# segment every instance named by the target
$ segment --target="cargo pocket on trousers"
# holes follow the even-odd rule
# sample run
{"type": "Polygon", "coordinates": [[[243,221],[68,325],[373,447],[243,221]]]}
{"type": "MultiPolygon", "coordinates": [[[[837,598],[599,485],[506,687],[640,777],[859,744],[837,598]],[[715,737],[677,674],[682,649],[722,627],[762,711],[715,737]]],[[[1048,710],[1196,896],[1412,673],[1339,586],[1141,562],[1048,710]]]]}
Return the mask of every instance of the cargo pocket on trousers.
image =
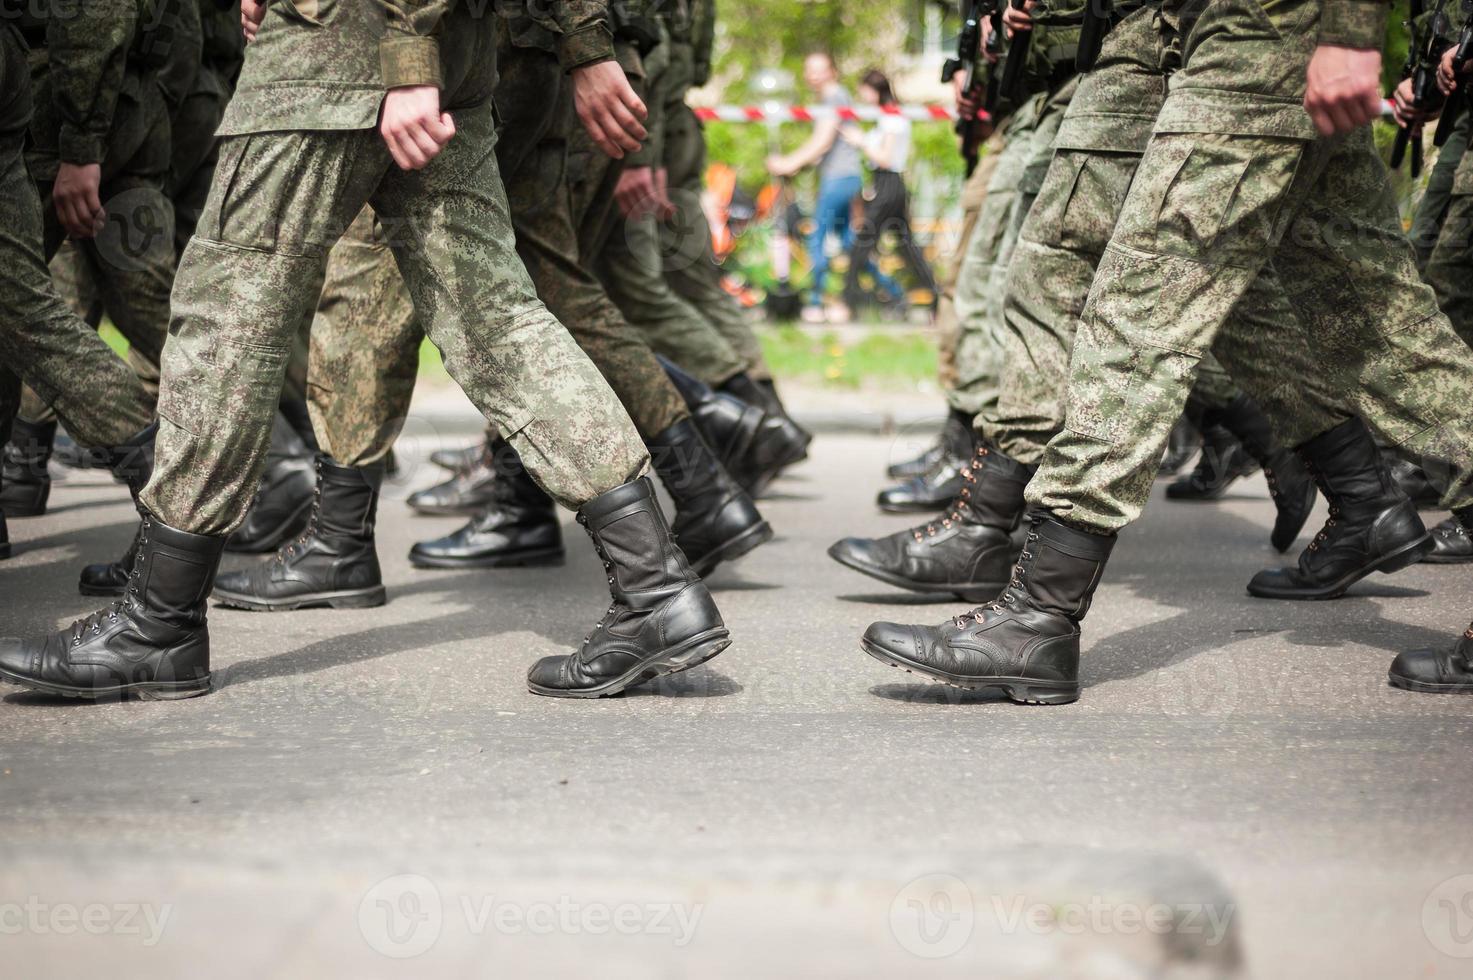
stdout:
{"type": "Polygon", "coordinates": [[[274,406],[278,400],[290,349],[243,344],[221,337],[204,337],[174,336],[168,345],[165,383],[160,393],[157,409],[159,416],[179,428],[196,436],[209,427],[201,421],[235,418],[248,413],[251,407],[264,401],[274,406]]]}

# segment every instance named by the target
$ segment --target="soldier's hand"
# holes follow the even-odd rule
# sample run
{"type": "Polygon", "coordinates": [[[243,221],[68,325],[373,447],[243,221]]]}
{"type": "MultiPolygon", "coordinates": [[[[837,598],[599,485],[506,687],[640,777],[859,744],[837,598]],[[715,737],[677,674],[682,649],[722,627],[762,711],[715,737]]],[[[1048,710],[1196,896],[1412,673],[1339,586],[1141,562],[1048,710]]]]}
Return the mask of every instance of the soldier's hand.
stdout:
{"type": "Polygon", "coordinates": [[[1412,79],[1408,78],[1402,81],[1396,88],[1393,94],[1393,115],[1398,125],[1404,128],[1419,130],[1425,122],[1436,118],[1439,112],[1420,109],[1414,104],[1412,79]]]}
{"type": "Polygon", "coordinates": [[[1014,33],[1031,31],[1033,27],[1031,12],[1036,6],[1037,0],[1026,0],[1022,8],[1015,8],[1010,2],[1003,13],[1003,20],[1006,36],[1011,37],[1014,33]]]}
{"type": "Polygon", "coordinates": [[[656,199],[656,192],[653,168],[646,166],[625,169],[620,175],[614,194],[616,203],[621,213],[627,218],[641,218],[653,212],[656,199]]]}
{"type": "Polygon", "coordinates": [[[980,47],[984,60],[991,64],[996,64],[999,60],[999,55],[991,49],[991,39],[993,35],[993,26],[991,17],[984,17],[981,22],[981,28],[980,47]]]}
{"type": "Polygon", "coordinates": [[[1448,49],[1443,55],[1439,63],[1437,74],[1437,83],[1444,95],[1449,95],[1456,89],[1458,84],[1457,78],[1458,70],[1466,66],[1452,64],[1456,53],[1456,46],[1448,49]]]}
{"type": "Polygon", "coordinates": [[[455,125],[450,115],[440,111],[440,92],[436,86],[406,86],[390,90],[384,100],[381,111],[379,129],[395,163],[403,170],[423,169],[436,157],[455,134],[455,125]]]}
{"type": "Polygon", "coordinates": [[[572,73],[577,114],[585,129],[604,153],[614,159],[622,159],[625,153],[637,152],[648,134],[641,121],[647,118],[647,108],[629,84],[622,68],[616,61],[604,61],[575,69],[572,73]]]}
{"type": "Polygon", "coordinates": [[[1379,114],[1381,103],[1380,84],[1381,54],[1379,50],[1361,49],[1321,44],[1316,50],[1308,66],[1304,105],[1321,135],[1328,136],[1353,130],[1368,123],[1379,114]]]}
{"type": "Polygon", "coordinates": [[[61,224],[71,237],[77,239],[93,238],[102,230],[106,221],[106,213],[100,200],[100,164],[77,164],[62,162],[59,167],[53,186],[54,206],[61,224]]]}
{"type": "Polygon", "coordinates": [[[243,34],[248,43],[255,40],[257,32],[265,16],[268,0],[241,0],[241,21],[243,34]]]}

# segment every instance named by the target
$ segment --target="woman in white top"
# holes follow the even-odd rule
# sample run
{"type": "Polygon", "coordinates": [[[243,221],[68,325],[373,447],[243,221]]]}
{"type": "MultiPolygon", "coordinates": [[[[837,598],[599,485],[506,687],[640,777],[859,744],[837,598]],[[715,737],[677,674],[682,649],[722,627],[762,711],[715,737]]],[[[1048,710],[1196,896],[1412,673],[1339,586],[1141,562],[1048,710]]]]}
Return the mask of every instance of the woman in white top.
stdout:
{"type": "Polygon", "coordinates": [[[901,114],[889,80],[879,70],[869,70],[857,91],[863,102],[885,110],[876,126],[866,132],[853,125],[841,130],[842,138],[859,149],[874,172],[873,186],[865,192],[864,216],[855,234],[845,286],[845,300],[852,310],[874,299],[860,288],[860,274],[868,270],[875,283],[877,292],[889,294],[883,299],[892,303],[902,301],[904,292],[894,279],[880,272],[871,261],[880,237],[886,230],[895,234],[900,254],[912,271],[919,285],[929,290],[933,297],[940,295],[933,274],[914,239],[910,222],[909,199],[903,176],[911,149],[911,121],[901,114]]]}

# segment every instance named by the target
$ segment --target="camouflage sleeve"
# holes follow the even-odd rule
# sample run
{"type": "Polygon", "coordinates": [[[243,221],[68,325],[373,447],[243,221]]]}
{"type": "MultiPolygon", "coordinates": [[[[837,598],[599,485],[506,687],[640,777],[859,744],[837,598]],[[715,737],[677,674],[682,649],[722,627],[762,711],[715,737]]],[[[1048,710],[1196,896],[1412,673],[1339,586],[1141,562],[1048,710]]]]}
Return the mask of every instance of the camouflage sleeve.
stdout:
{"type": "Polygon", "coordinates": [[[693,86],[702,87],[709,81],[712,69],[716,16],[716,0],[696,0],[692,33],[693,47],[693,86]]]}
{"type": "Polygon", "coordinates": [[[59,156],[62,162],[78,164],[100,163],[122,85],[129,48],[139,25],[136,0],[99,0],[79,4],[63,0],[50,0],[47,24],[47,38],[55,104],[60,117],[59,156]]]}
{"type": "Polygon", "coordinates": [[[436,28],[456,0],[378,0],[386,10],[387,28],[380,42],[380,61],[385,89],[410,86],[431,85],[439,87],[443,84],[438,40],[434,35],[436,28]]]}
{"type": "Polygon", "coordinates": [[[613,35],[610,19],[609,0],[561,0],[555,3],[554,15],[561,30],[557,40],[557,53],[562,68],[566,71],[614,58],[613,35]]]}
{"type": "Polygon", "coordinates": [[[1319,43],[1361,49],[1381,49],[1385,32],[1388,7],[1386,0],[1324,0],[1319,31],[1319,43]]]}

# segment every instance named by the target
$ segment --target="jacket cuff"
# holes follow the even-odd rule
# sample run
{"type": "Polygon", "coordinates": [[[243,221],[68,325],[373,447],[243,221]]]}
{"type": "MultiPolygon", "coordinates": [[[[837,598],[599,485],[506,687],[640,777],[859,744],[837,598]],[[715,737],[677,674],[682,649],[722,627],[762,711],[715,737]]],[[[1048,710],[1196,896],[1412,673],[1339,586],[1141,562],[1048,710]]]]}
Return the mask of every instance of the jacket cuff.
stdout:
{"type": "Polygon", "coordinates": [[[1326,0],[1322,11],[1319,35],[1319,44],[1361,49],[1381,49],[1385,33],[1387,13],[1387,5],[1379,0],[1326,0]]]}
{"type": "Polygon", "coordinates": [[[390,32],[380,40],[380,57],[382,78],[385,89],[414,86],[434,85],[438,88],[443,87],[439,45],[437,39],[430,37],[390,32]]]}
{"type": "Polygon", "coordinates": [[[63,162],[73,164],[89,164],[100,163],[105,155],[105,137],[63,125],[59,135],[58,146],[58,157],[63,162]]]}
{"type": "Polygon", "coordinates": [[[559,35],[557,43],[557,52],[560,64],[564,72],[614,58],[613,34],[607,24],[600,21],[572,33],[559,35]]]}

